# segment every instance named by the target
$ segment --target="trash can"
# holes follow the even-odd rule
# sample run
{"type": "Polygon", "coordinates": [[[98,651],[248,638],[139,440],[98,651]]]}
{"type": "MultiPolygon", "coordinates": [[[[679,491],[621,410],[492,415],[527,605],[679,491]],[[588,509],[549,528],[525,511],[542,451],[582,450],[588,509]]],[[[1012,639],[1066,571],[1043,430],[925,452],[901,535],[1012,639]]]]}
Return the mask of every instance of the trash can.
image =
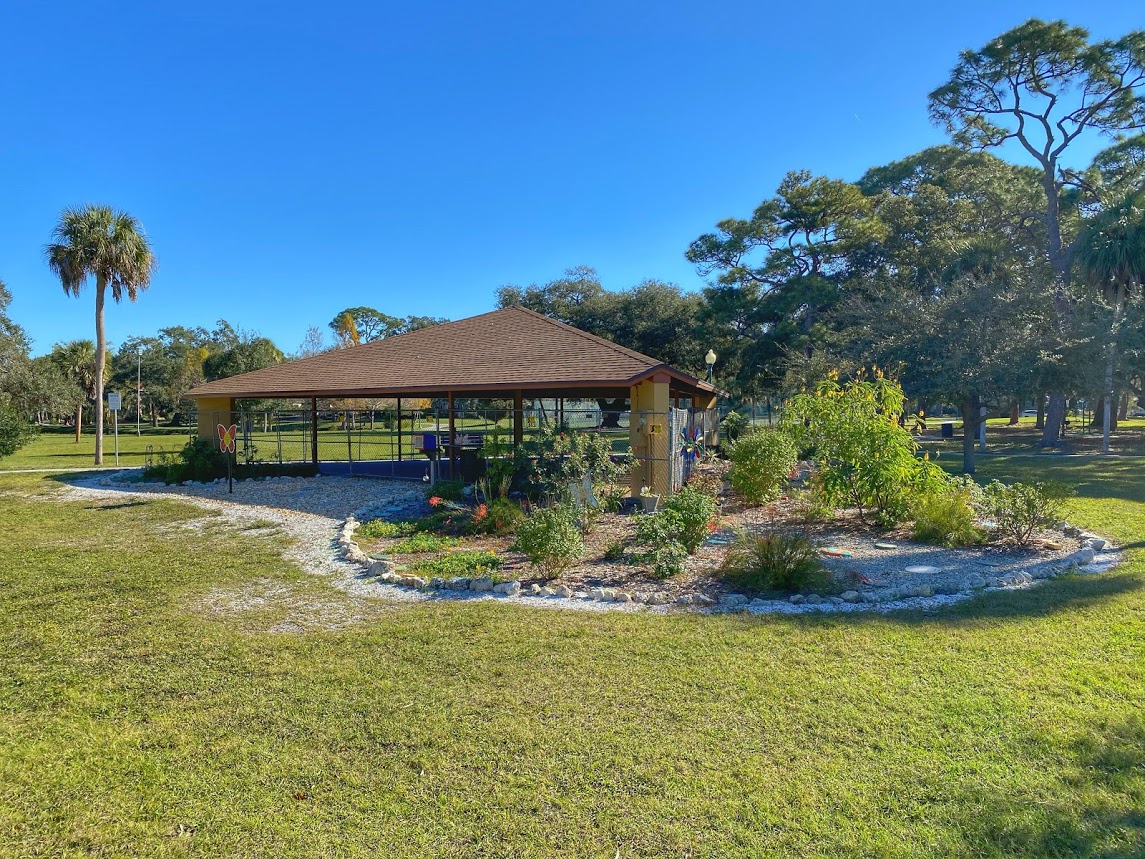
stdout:
{"type": "Polygon", "coordinates": [[[954,422],[943,422],[941,425],[941,438],[946,439],[952,439],[954,436],[954,422]]]}
{"type": "Polygon", "coordinates": [[[460,477],[467,483],[471,483],[484,476],[485,468],[485,462],[478,449],[472,448],[461,448],[458,453],[460,477]]]}

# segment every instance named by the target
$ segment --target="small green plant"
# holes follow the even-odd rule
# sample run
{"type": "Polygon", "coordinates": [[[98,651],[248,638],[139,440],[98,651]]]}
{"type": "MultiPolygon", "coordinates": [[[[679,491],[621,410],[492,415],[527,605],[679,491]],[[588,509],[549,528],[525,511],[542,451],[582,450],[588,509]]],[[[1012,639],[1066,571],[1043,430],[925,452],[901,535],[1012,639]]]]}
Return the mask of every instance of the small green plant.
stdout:
{"type": "Polygon", "coordinates": [[[457,576],[475,573],[486,573],[500,569],[503,565],[503,560],[491,551],[468,550],[454,552],[429,559],[418,561],[410,565],[409,569],[414,572],[445,576],[457,576]]]}
{"type": "Polygon", "coordinates": [[[972,501],[972,492],[963,485],[951,484],[943,489],[923,495],[916,501],[912,534],[915,540],[951,547],[977,545],[984,541],[985,533],[975,525],[976,514],[972,501]]]}
{"type": "Polygon", "coordinates": [[[497,535],[506,535],[514,533],[525,519],[525,514],[519,504],[504,497],[499,497],[490,503],[485,514],[477,524],[477,529],[482,533],[497,535]]]}
{"type": "Polygon", "coordinates": [[[40,429],[15,410],[7,405],[0,405],[0,458],[10,456],[38,435],[40,429]]]}
{"type": "Polygon", "coordinates": [[[413,535],[387,550],[395,554],[411,554],[441,552],[458,546],[461,542],[456,538],[421,532],[413,535]]]}
{"type": "Polygon", "coordinates": [[[604,560],[615,561],[623,560],[627,548],[625,542],[621,540],[614,540],[607,545],[603,554],[604,560]]]}
{"type": "Polygon", "coordinates": [[[1070,489],[1060,484],[1039,482],[1006,484],[994,481],[985,488],[983,504],[986,514],[996,521],[996,532],[999,536],[1020,546],[1029,545],[1038,529],[1051,526],[1060,520],[1062,501],[1072,493],[1070,489]]]}
{"type": "Polygon", "coordinates": [[[377,539],[403,537],[409,537],[421,531],[420,521],[391,522],[380,519],[374,519],[361,524],[357,530],[357,535],[369,539],[377,539]]]}
{"type": "Polygon", "coordinates": [[[679,513],[674,510],[666,510],[640,516],[637,523],[636,536],[636,543],[646,549],[640,556],[642,561],[651,565],[653,573],[660,578],[668,578],[683,572],[688,552],[684,542],[685,525],[679,513]]]}
{"type": "Polygon", "coordinates": [[[557,576],[584,553],[584,545],[577,521],[577,511],[565,505],[536,509],[519,525],[513,549],[526,555],[534,566],[550,579],[557,576]]]}
{"type": "Polygon", "coordinates": [[[720,578],[734,587],[750,591],[791,593],[804,592],[827,593],[837,589],[830,573],[820,558],[817,549],[806,536],[796,533],[777,532],[763,535],[742,533],[729,548],[719,571],[720,578]]]}
{"type": "Polygon", "coordinates": [[[798,450],[790,435],[781,430],[770,430],[751,434],[738,440],[731,455],[731,466],[728,472],[728,481],[749,503],[762,504],[777,497],[786,478],[798,461],[798,450]]]}
{"type": "Polygon", "coordinates": [[[664,504],[664,512],[675,514],[679,520],[679,533],[675,540],[682,545],[688,554],[694,554],[713,531],[718,508],[713,497],[687,487],[668,499],[664,504]]]}

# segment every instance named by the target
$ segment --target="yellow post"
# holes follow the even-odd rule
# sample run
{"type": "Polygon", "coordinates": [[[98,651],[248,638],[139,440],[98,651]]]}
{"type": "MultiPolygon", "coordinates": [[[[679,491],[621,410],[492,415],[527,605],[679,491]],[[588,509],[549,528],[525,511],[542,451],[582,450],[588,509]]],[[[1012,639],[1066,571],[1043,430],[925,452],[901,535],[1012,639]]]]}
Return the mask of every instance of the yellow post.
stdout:
{"type": "Polygon", "coordinates": [[[225,398],[213,397],[197,399],[197,437],[218,440],[217,425],[222,422],[228,426],[231,424],[234,411],[234,398],[225,398]]]}
{"type": "Polygon", "coordinates": [[[643,487],[647,486],[652,494],[667,497],[671,492],[670,456],[673,440],[668,437],[669,389],[670,377],[666,374],[658,374],[630,388],[630,446],[633,454],[640,462],[632,475],[630,487],[633,496],[638,495],[643,487]]]}

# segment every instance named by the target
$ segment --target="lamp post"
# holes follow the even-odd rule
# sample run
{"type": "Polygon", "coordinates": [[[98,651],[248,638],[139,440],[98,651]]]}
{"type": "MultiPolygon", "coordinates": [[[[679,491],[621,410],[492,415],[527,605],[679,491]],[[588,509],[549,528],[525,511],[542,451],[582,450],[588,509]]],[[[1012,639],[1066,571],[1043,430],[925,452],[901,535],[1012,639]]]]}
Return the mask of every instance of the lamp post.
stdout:
{"type": "Polygon", "coordinates": [[[141,347],[137,347],[137,373],[136,396],[136,427],[137,437],[141,436],[140,427],[141,401],[141,347]]]}
{"type": "Polygon", "coordinates": [[[709,349],[704,359],[708,369],[708,382],[713,383],[713,369],[717,359],[716,353],[711,349],[709,349]]]}

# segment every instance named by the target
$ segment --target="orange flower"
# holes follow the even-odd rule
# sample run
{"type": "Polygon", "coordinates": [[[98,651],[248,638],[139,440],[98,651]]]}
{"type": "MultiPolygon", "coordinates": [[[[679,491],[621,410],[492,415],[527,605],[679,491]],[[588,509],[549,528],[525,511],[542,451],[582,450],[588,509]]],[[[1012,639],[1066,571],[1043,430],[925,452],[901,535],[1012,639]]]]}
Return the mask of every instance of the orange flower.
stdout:
{"type": "Polygon", "coordinates": [[[443,499],[437,496],[433,496],[428,499],[428,503],[429,503],[431,507],[435,507],[442,503],[443,499]]]}
{"type": "Polygon", "coordinates": [[[486,504],[480,504],[476,509],[474,515],[474,519],[477,523],[482,521],[488,516],[488,509],[486,504]]]}

